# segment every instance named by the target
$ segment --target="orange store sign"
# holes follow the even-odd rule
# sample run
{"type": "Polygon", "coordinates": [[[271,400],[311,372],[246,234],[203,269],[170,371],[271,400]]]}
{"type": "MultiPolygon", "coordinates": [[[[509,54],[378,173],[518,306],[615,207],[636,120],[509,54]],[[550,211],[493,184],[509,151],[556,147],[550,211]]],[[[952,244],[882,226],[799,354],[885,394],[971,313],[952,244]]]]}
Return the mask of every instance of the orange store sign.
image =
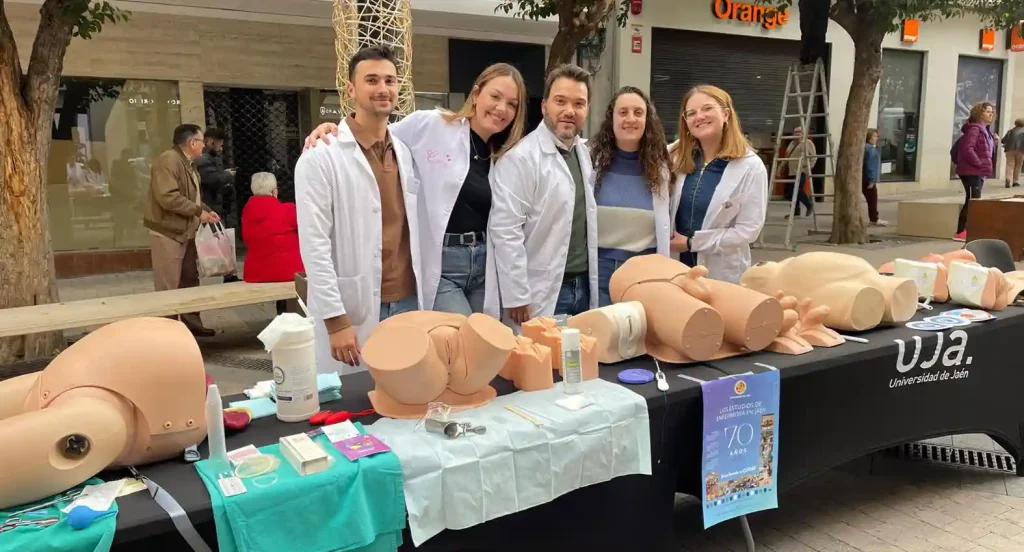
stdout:
{"type": "Polygon", "coordinates": [[[779,11],[773,7],[730,0],[712,0],[712,10],[717,19],[728,19],[760,24],[766,29],[770,30],[785,25],[789,22],[789,14],[788,10],[779,11]]]}

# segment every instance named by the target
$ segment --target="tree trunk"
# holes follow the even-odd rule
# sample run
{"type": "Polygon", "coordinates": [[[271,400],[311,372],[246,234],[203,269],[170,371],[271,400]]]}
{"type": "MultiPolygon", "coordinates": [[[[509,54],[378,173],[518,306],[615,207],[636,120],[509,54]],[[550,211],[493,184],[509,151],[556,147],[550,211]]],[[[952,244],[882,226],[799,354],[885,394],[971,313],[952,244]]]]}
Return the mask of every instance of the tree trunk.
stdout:
{"type": "Polygon", "coordinates": [[[550,48],[549,57],[545,74],[549,74],[554,69],[563,64],[574,63],[579,42],[582,35],[581,31],[577,28],[563,28],[560,24],[560,27],[554,38],[550,48]]]}
{"type": "Polygon", "coordinates": [[[835,244],[858,244],[867,242],[866,226],[861,207],[862,195],[862,175],[865,138],[875,91],[881,75],[881,43],[885,33],[871,29],[853,34],[855,49],[854,78],[850,88],[838,152],[834,182],[835,199],[832,231],[829,242],[835,244]]]}
{"type": "MultiPolygon", "coordinates": [[[[0,119],[7,130],[0,134],[0,268],[0,309],[59,302],[50,243],[46,197],[46,162],[49,145],[53,111],[65,52],[70,41],[72,22],[61,15],[66,3],[59,0],[46,0],[40,10],[41,17],[27,74],[23,74],[13,36],[0,1],[0,119]]],[[[23,358],[28,359],[53,355],[64,346],[61,332],[48,332],[10,338],[0,338],[0,365],[23,358]]]]}

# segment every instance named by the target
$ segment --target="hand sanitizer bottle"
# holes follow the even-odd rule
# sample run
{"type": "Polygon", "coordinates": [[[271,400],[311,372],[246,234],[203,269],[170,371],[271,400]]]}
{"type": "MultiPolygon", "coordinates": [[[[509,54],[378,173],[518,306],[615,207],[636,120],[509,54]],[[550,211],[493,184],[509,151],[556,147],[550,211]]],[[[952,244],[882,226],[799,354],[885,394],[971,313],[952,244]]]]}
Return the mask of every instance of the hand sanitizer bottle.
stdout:
{"type": "Polygon", "coordinates": [[[563,385],[565,394],[577,394],[582,393],[582,374],[580,340],[580,333],[578,329],[570,328],[564,328],[561,332],[561,350],[563,361],[563,385]]]}

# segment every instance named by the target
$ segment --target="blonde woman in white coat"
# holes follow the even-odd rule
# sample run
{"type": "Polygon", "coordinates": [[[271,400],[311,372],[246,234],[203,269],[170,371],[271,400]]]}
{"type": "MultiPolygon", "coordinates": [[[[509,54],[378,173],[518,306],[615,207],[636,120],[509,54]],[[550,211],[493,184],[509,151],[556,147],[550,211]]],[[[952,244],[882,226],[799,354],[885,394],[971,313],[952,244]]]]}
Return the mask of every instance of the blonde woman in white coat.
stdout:
{"type": "Polygon", "coordinates": [[[632,256],[655,253],[670,256],[670,243],[672,224],[671,203],[674,180],[668,168],[668,150],[662,124],[647,95],[637,87],[624,86],[611,99],[599,131],[587,144],[593,158],[593,172],[598,228],[598,279],[599,307],[612,304],[608,284],[613,272],[632,256]]]}
{"type": "Polygon", "coordinates": [[[756,240],[764,226],[767,203],[767,171],[763,162],[750,147],[744,136],[731,98],[727,92],[714,86],[701,85],[693,88],[683,97],[679,126],[681,138],[670,146],[670,161],[672,170],[681,182],[676,186],[678,197],[673,199],[675,228],[672,240],[672,250],[680,254],[683,262],[690,266],[699,264],[707,267],[710,278],[736,283],[751,264],[750,244],[756,240]]]}
{"type": "MultiPolygon", "coordinates": [[[[423,309],[468,315],[482,311],[485,299],[486,231],[492,200],[490,176],[492,164],[524,135],[526,90],[520,71],[508,64],[499,63],[487,67],[477,78],[467,100],[457,113],[442,109],[417,111],[389,126],[389,130],[409,148],[415,163],[415,170],[419,183],[419,218],[423,272],[423,309]]],[[[337,125],[325,122],[312,132],[305,143],[307,148],[314,146],[318,139],[329,140],[329,135],[337,133],[337,125]]]]}

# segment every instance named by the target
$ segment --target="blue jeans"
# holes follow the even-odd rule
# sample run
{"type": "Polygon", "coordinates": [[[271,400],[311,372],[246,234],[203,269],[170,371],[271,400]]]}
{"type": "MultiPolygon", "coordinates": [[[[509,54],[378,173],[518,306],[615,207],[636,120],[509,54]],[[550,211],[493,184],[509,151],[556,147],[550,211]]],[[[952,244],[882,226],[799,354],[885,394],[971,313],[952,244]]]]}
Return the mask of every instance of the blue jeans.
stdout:
{"type": "Polygon", "coordinates": [[[419,306],[417,296],[415,295],[396,301],[387,303],[382,302],[380,306],[380,315],[379,319],[381,322],[390,317],[407,312],[418,310],[419,306]]]}
{"type": "Polygon", "coordinates": [[[584,274],[562,282],[555,309],[555,314],[577,315],[590,309],[590,301],[589,274],[584,274]]]}
{"type": "Polygon", "coordinates": [[[485,281],[486,244],[479,243],[474,245],[445,246],[442,251],[442,270],[434,303],[433,310],[466,315],[483,312],[485,281]]]}
{"type": "Polygon", "coordinates": [[[608,258],[598,258],[598,274],[599,308],[613,304],[613,302],[610,296],[609,282],[614,271],[624,264],[624,261],[608,258]]]}

